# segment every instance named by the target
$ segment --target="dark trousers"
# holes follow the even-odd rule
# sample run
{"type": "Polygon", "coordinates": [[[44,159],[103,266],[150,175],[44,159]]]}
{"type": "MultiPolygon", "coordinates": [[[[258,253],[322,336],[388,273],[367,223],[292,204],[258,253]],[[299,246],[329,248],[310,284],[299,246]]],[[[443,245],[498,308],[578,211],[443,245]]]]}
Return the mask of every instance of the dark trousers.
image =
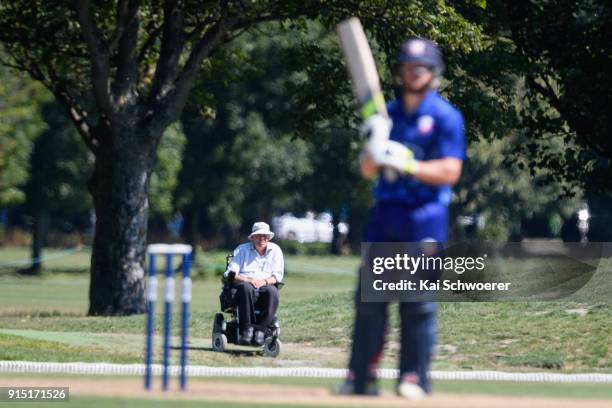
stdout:
{"type": "MultiPolygon", "coordinates": [[[[400,381],[403,376],[414,376],[412,380],[429,393],[431,388],[428,372],[436,339],[437,324],[435,311],[428,308],[423,308],[424,304],[420,303],[399,303],[401,324],[400,381]]],[[[376,371],[382,356],[387,328],[387,315],[388,303],[377,303],[361,302],[359,288],[358,288],[355,301],[356,307],[355,321],[353,335],[353,345],[349,365],[357,392],[365,392],[367,381],[376,379],[376,371]]]]}
{"type": "Polygon", "coordinates": [[[279,303],[279,295],[277,287],[273,285],[269,285],[256,289],[249,283],[242,282],[234,285],[236,292],[234,296],[234,301],[238,306],[238,319],[240,332],[244,333],[251,325],[256,324],[264,326],[271,324],[277,310],[279,303]],[[260,312],[257,316],[255,313],[256,309],[260,312]]]}
{"type": "MultiPolygon", "coordinates": [[[[446,205],[431,203],[415,208],[396,203],[378,203],[371,212],[365,238],[365,242],[420,242],[426,239],[441,242],[447,242],[448,212],[446,205]]],[[[431,392],[431,385],[428,376],[428,372],[436,341],[436,317],[437,305],[432,302],[402,302],[399,306],[400,310],[401,326],[400,379],[405,377],[415,382],[427,392],[431,392]]],[[[376,373],[383,351],[387,326],[387,315],[388,303],[361,302],[360,288],[358,284],[355,303],[356,308],[352,348],[349,367],[357,392],[365,392],[367,382],[376,378],[376,373]]]]}

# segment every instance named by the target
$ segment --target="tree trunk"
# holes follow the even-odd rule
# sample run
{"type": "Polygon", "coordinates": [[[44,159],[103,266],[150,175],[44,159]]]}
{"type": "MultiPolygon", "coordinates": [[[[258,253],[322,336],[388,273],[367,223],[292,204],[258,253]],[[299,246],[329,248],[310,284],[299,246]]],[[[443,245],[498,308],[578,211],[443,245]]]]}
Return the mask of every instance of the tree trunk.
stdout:
{"type": "Polygon", "coordinates": [[[360,205],[355,201],[351,206],[348,213],[349,231],[348,238],[351,248],[351,252],[355,254],[361,254],[361,246],[364,236],[364,231],[366,227],[369,216],[369,208],[360,205]]]}
{"type": "Polygon", "coordinates": [[[143,143],[144,138],[137,135],[129,135],[121,138],[115,138],[114,148],[97,152],[93,176],[90,186],[96,213],[96,223],[91,262],[90,299],[89,315],[127,315],[145,312],[144,280],[148,209],[148,195],[150,175],[153,167],[156,143],[152,140],[143,143]]]}
{"type": "Polygon", "coordinates": [[[196,261],[199,234],[198,230],[199,220],[199,211],[196,205],[192,204],[187,207],[183,212],[184,220],[183,235],[186,243],[192,246],[192,263],[196,261]]]}
{"type": "Polygon", "coordinates": [[[332,214],[332,221],[333,231],[332,240],[330,246],[330,253],[334,255],[342,255],[342,239],[341,235],[339,231],[338,225],[340,221],[339,212],[335,210],[332,214]]]}
{"type": "Polygon", "coordinates": [[[42,266],[41,255],[42,257],[42,249],[46,242],[47,234],[49,223],[49,215],[46,209],[41,208],[37,210],[34,218],[32,242],[32,262],[28,272],[29,274],[36,275],[40,274],[42,266]]]}

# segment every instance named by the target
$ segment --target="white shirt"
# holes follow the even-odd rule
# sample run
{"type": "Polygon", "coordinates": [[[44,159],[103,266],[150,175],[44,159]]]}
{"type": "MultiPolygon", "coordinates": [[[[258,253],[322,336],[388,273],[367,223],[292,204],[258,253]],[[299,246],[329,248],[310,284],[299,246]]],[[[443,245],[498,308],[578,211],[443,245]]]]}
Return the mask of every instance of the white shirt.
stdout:
{"type": "Polygon", "coordinates": [[[284,275],[284,259],[282,251],[278,245],[268,241],[264,256],[259,254],[252,243],[248,242],[240,245],[234,250],[233,257],[224,275],[227,276],[230,271],[234,272],[244,277],[254,279],[266,279],[271,277],[275,277],[277,282],[281,282],[284,275]]]}

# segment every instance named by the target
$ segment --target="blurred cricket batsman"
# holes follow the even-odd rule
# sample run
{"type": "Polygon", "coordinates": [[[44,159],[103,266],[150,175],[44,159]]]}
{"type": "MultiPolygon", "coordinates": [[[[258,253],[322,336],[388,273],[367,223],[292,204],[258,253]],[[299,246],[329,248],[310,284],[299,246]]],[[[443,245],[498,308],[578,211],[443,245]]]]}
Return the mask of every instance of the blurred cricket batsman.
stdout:
{"type": "MultiPolygon", "coordinates": [[[[459,179],[465,154],[464,122],[460,112],[436,92],[444,66],[439,48],[428,39],[412,38],[402,45],[398,58],[397,78],[401,89],[399,98],[387,105],[389,118],[379,115],[372,116],[363,123],[362,132],[367,138],[361,160],[361,169],[363,177],[372,178],[380,174],[374,193],[376,203],[371,212],[365,235],[365,242],[446,242],[448,234],[448,206],[451,200],[453,186],[459,179]]],[[[419,398],[432,391],[428,373],[436,338],[436,318],[437,304],[433,302],[400,302],[401,332],[400,376],[396,393],[407,398],[419,398]]],[[[378,394],[376,371],[382,353],[387,322],[387,303],[362,303],[359,286],[356,295],[356,312],[348,378],[338,391],[343,394],[378,394]]]]}

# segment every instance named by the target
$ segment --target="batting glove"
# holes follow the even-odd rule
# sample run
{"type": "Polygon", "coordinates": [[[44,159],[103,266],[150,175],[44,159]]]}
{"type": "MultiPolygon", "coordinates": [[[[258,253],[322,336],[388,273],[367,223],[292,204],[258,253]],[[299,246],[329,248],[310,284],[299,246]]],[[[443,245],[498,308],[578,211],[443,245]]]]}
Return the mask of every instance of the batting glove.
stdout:
{"type": "Polygon", "coordinates": [[[392,140],[386,140],[379,144],[375,149],[377,155],[373,156],[375,161],[379,166],[389,168],[394,170],[401,174],[413,175],[418,170],[418,162],[414,157],[412,150],[400,143],[392,140]]]}
{"type": "Polygon", "coordinates": [[[392,121],[388,118],[380,114],[376,114],[371,116],[365,120],[360,128],[360,133],[368,143],[370,142],[383,141],[388,139],[392,126],[392,121]]]}
{"type": "Polygon", "coordinates": [[[392,126],[392,121],[388,118],[379,114],[375,114],[365,120],[360,129],[360,133],[365,141],[364,148],[362,153],[372,158],[374,162],[378,164],[378,162],[381,158],[382,148],[384,146],[384,142],[388,140],[392,126]]]}

